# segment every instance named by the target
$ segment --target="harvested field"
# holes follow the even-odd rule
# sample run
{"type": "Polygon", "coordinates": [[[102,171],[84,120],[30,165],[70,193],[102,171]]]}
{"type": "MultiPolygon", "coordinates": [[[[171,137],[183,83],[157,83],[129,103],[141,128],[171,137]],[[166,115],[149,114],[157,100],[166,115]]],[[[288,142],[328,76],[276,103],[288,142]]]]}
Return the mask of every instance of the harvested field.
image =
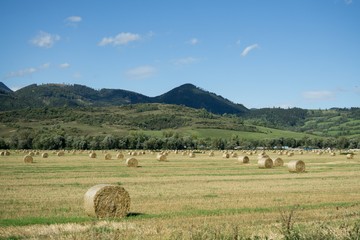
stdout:
{"type": "MultiPolygon", "coordinates": [[[[317,222],[326,223],[329,228],[338,230],[339,235],[348,233],[339,226],[349,226],[360,219],[360,154],[354,154],[352,159],[347,159],[345,155],[330,156],[326,154],[319,155],[309,152],[284,159],[284,166],[268,169],[258,169],[256,154],[249,157],[249,164],[241,164],[234,158],[223,158],[221,151],[214,151],[214,156],[209,157],[209,152],[196,152],[196,158],[189,158],[188,154],[176,154],[170,151],[167,157],[168,161],[156,161],[156,153],[147,152],[136,157],[141,163],[141,167],[129,168],[121,161],[104,161],[105,153],[97,152],[98,157],[90,160],[88,153],[67,154],[60,158],[55,155],[44,158],[40,156],[33,156],[33,164],[24,163],[23,154],[11,152],[10,156],[0,156],[0,237],[5,238],[15,237],[32,238],[72,239],[108,238],[135,239],[133,238],[160,239],[178,238],[193,239],[196,234],[210,237],[218,231],[224,234],[235,234],[235,230],[245,236],[251,237],[258,236],[276,239],[282,238],[281,225],[281,214],[296,206],[294,225],[300,229],[315,230],[317,222]],[[109,184],[123,186],[132,198],[129,217],[116,219],[100,219],[90,217],[84,212],[83,201],[84,195],[89,188],[98,184],[109,184]],[[287,168],[287,163],[292,160],[302,160],[306,165],[306,173],[290,173],[287,168]]],[[[276,153],[266,152],[273,160],[277,157],[276,153]]],[[[238,150],[238,156],[247,154],[238,150]]],[[[108,152],[114,156],[116,152],[108,152]]]]}

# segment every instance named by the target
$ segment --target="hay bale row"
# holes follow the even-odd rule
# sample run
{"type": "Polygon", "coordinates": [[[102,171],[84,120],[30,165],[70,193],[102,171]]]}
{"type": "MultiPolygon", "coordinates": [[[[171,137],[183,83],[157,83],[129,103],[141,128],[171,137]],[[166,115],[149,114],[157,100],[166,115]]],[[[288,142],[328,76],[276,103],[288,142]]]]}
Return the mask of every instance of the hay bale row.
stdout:
{"type": "Polygon", "coordinates": [[[0,156],[9,156],[12,154],[8,151],[1,151],[0,154],[0,156]]]}
{"type": "Polygon", "coordinates": [[[100,184],[92,187],[85,193],[84,198],[84,208],[87,215],[99,218],[119,218],[127,216],[130,209],[130,198],[129,194],[123,187],[114,185],[106,184],[100,184]]]}

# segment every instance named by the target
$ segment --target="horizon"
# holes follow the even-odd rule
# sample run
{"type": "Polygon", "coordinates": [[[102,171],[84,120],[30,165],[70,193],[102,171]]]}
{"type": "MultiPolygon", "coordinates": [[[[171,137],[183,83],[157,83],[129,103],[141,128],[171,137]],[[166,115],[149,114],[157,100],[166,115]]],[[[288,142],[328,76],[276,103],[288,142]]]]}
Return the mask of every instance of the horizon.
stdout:
{"type": "Polygon", "coordinates": [[[360,107],[360,33],[358,26],[360,19],[360,2],[356,0],[313,1],[309,0],[292,2],[282,0],[274,2],[260,0],[212,2],[202,0],[194,2],[187,0],[179,2],[143,1],[120,2],[111,0],[105,2],[80,0],[72,1],[35,1],[5,0],[0,2],[0,19],[3,23],[0,28],[4,34],[0,40],[0,81],[14,91],[31,84],[78,84],[97,89],[105,88],[126,90],[152,97],[160,95],[183,84],[189,83],[249,108],[284,108],[323,109],[360,107]]]}

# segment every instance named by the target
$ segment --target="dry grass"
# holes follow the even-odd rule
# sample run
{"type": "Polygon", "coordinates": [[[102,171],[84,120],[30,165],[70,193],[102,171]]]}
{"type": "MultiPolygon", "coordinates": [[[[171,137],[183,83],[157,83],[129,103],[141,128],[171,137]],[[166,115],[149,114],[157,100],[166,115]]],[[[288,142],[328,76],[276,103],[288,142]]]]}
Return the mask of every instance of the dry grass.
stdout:
{"type": "MultiPolygon", "coordinates": [[[[276,229],[281,224],[275,221],[281,219],[279,209],[299,205],[296,221],[301,224],[310,224],[325,220],[335,224],[360,219],[360,156],[355,154],[352,160],[343,155],[318,154],[306,152],[302,155],[295,153],[293,157],[284,160],[285,166],[268,169],[258,169],[256,155],[249,156],[250,164],[239,164],[236,159],[222,157],[222,153],[215,151],[213,157],[209,157],[209,153],[196,153],[196,158],[191,158],[187,155],[169,153],[165,162],[156,161],[156,155],[148,152],[137,156],[142,166],[138,168],[129,168],[120,161],[103,161],[105,153],[97,152],[98,158],[90,159],[87,152],[66,155],[60,158],[50,154],[48,158],[34,157],[34,164],[24,164],[23,153],[11,152],[10,156],[0,156],[0,224],[0,236],[5,237],[13,236],[38,237],[43,235],[57,239],[75,238],[80,239],[88,239],[103,234],[108,234],[114,239],[118,233],[121,238],[138,238],[142,236],[149,238],[185,238],[192,239],[190,235],[222,227],[230,232],[235,228],[247,236],[272,236],[276,239],[281,233],[276,229]],[[100,221],[87,217],[83,207],[83,196],[90,187],[102,183],[121,185],[127,190],[131,198],[131,214],[129,218],[108,222],[103,226],[100,221]],[[291,160],[301,159],[306,165],[306,173],[289,173],[286,164],[291,160]],[[39,223],[69,223],[45,226],[34,224],[39,223]],[[80,217],[82,223],[70,223],[80,217]],[[31,225],[21,226],[27,219],[31,225]],[[9,221],[16,226],[7,226],[9,221]]],[[[277,153],[267,152],[270,158],[277,158],[277,153]]],[[[239,151],[239,155],[246,154],[239,151]]]]}

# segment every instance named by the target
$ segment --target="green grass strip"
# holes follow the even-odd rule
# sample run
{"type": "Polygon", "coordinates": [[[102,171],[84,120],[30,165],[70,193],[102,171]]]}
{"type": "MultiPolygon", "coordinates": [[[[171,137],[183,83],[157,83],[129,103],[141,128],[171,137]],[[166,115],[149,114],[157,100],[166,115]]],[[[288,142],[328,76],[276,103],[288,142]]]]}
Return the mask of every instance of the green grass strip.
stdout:
{"type": "MultiPolygon", "coordinates": [[[[240,208],[218,209],[196,209],[194,208],[179,212],[169,212],[158,214],[130,213],[127,218],[115,219],[103,219],[101,220],[120,221],[125,221],[135,219],[154,219],[161,218],[165,219],[181,217],[215,216],[228,215],[242,214],[247,213],[267,213],[279,211],[286,209],[290,209],[294,207],[294,204],[289,206],[278,206],[263,208],[255,207],[257,208],[240,208]]],[[[39,224],[48,225],[52,224],[75,223],[82,223],[94,221],[98,219],[87,217],[74,217],[52,218],[32,217],[27,218],[15,219],[0,219],[0,227],[9,226],[22,226],[39,224]]],[[[324,203],[305,205],[299,205],[298,210],[307,210],[328,208],[345,207],[350,207],[360,205],[360,201],[358,202],[336,202],[324,203]]]]}

